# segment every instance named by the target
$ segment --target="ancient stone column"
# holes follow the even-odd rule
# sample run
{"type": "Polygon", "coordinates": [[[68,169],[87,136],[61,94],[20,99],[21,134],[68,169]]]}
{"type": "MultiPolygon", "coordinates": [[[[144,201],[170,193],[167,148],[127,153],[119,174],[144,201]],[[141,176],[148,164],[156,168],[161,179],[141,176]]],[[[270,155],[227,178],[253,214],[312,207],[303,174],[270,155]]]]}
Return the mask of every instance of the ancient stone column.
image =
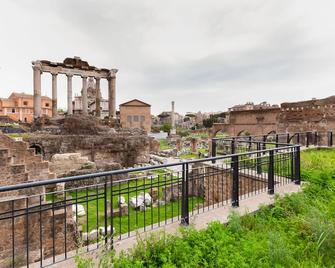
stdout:
{"type": "Polygon", "coordinates": [[[88,113],[88,107],[87,90],[87,78],[86,76],[82,76],[82,88],[83,86],[82,91],[82,113],[85,115],[89,114],[88,113]]]}
{"type": "Polygon", "coordinates": [[[108,82],[108,91],[109,109],[109,117],[116,118],[116,73],[119,71],[116,69],[111,69],[109,73],[108,82]]]}
{"type": "Polygon", "coordinates": [[[73,113],[72,96],[72,79],[73,75],[71,74],[67,74],[67,113],[68,115],[72,115],[73,113]]]}
{"type": "Polygon", "coordinates": [[[100,86],[100,78],[98,77],[95,78],[96,82],[96,117],[100,118],[101,116],[101,112],[100,105],[101,101],[100,97],[101,99],[100,86]]]}
{"type": "Polygon", "coordinates": [[[33,77],[34,95],[34,117],[35,119],[41,116],[41,82],[42,66],[40,62],[38,61],[34,61],[36,62],[32,62],[33,73],[33,77]]]}
{"type": "Polygon", "coordinates": [[[172,108],[171,106],[172,110],[171,108],[171,129],[170,133],[172,134],[176,134],[175,122],[175,118],[174,105],[175,104],[173,100],[171,103],[172,108]]]}
{"type": "Polygon", "coordinates": [[[52,115],[53,117],[57,116],[57,73],[52,73],[52,115]]]}

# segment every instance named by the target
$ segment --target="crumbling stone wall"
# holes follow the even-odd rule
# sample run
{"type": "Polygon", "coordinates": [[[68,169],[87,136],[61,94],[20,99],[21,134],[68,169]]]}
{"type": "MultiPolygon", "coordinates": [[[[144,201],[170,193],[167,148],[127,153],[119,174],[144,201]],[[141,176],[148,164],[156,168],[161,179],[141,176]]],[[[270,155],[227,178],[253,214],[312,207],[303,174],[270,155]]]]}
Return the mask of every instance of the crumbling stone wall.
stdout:
{"type": "Polygon", "coordinates": [[[278,124],[278,132],[295,132],[316,131],[320,131],[335,130],[335,96],[334,96],[323,99],[315,99],[307,101],[296,102],[292,103],[281,103],[281,111],[278,124]]]}
{"type": "Polygon", "coordinates": [[[114,162],[118,163],[125,167],[129,167],[139,163],[146,163],[150,160],[149,156],[150,150],[149,137],[146,135],[132,135],[128,133],[116,133],[108,135],[63,135],[41,134],[32,135],[24,140],[32,146],[38,145],[42,148],[45,160],[50,160],[54,154],[75,153],[79,153],[83,156],[88,158],[88,160],[96,163],[98,170],[107,163],[114,162]]]}
{"type": "MultiPolygon", "coordinates": [[[[59,254],[64,252],[64,237],[65,223],[66,221],[68,250],[75,248],[75,239],[74,224],[71,207],[54,208],[52,213],[52,207],[38,213],[41,204],[46,209],[49,207],[45,198],[45,187],[33,187],[25,189],[0,193],[0,267],[12,267],[13,249],[14,247],[14,266],[17,267],[26,264],[28,258],[29,263],[37,261],[41,258],[40,253],[40,240],[42,240],[42,258],[48,258],[53,252],[53,237],[55,244],[55,254],[59,254]],[[29,257],[26,256],[27,249],[28,244],[29,257]]],[[[4,135],[0,135],[0,186],[11,185],[56,177],[55,175],[49,172],[48,162],[44,161],[40,155],[35,155],[34,149],[29,149],[27,143],[13,140],[4,135]]]]}
{"type": "MultiPolygon", "coordinates": [[[[189,186],[188,188],[189,196],[199,197],[204,198],[204,206],[208,206],[227,201],[229,202],[232,196],[232,170],[200,163],[197,164],[193,165],[192,169],[189,174],[189,186]]],[[[249,193],[266,190],[267,185],[267,181],[253,176],[251,175],[240,172],[239,177],[239,195],[245,195],[249,193]]],[[[179,184],[175,183],[174,185],[167,186],[163,188],[163,195],[162,200],[169,202],[174,201],[181,197],[182,191],[181,181],[179,184]]]]}
{"type": "Polygon", "coordinates": [[[35,121],[32,127],[33,132],[28,138],[23,139],[29,143],[31,147],[36,147],[41,149],[44,159],[49,161],[54,154],[73,153],[79,153],[91,161],[96,163],[98,169],[100,169],[108,163],[118,163],[125,167],[129,167],[141,163],[148,163],[150,159],[149,155],[150,151],[150,138],[145,131],[138,129],[131,129],[127,130],[110,128],[109,123],[91,116],[80,116],[75,115],[62,118],[41,118],[35,121]]]}
{"type": "Polygon", "coordinates": [[[229,120],[225,123],[215,123],[209,131],[210,136],[214,137],[218,131],[222,131],[231,136],[239,135],[244,132],[247,132],[252,135],[265,135],[273,131],[278,133],[315,131],[322,132],[322,131],[335,130],[335,96],[322,99],[314,99],[306,101],[287,103],[282,103],[280,108],[272,108],[252,110],[236,111],[229,112],[229,120]]]}
{"type": "MultiPolygon", "coordinates": [[[[206,166],[203,171],[205,174],[209,174],[204,181],[205,195],[205,205],[207,206],[227,201],[230,202],[232,195],[232,173],[229,168],[228,170],[219,167],[211,166],[206,166]]],[[[266,180],[262,179],[240,172],[239,175],[239,196],[245,195],[250,193],[262,191],[266,190],[267,184],[266,180]]]]}

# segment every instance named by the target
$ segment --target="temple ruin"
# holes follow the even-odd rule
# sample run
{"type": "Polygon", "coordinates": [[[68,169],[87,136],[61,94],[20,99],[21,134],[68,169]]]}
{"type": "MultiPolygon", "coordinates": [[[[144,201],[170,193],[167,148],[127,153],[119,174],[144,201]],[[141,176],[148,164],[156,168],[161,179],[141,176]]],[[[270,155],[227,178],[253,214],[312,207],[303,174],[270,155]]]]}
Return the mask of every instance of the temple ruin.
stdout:
{"type": "Polygon", "coordinates": [[[108,103],[109,117],[115,118],[116,116],[115,88],[116,82],[116,74],[119,69],[113,69],[99,68],[89,65],[88,62],[84,61],[79,57],[75,57],[73,58],[67,58],[61,63],[44,60],[37,60],[32,62],[33,74],[34,100],[34,118],[38,118],[41,117],[41,75],[44,73],[50,73],[52,76],[52,113],[53,117],[57,116],[57,77],[59,74],[63,74],[67,76],[67,115],[73,115],[73,106],[72,101],[73,97],[72,88],[72,79],[74,75],[81,76],[82,78],[82,104],[83,108],[82,111],[83,115],[88,115],[87,82],[88,78],[95,78],[96,96],[96,110],[95,115],[99,118],[101,114],[100,107],[101,94],[100,83],[101,79],[108,79],[108,103]]]}

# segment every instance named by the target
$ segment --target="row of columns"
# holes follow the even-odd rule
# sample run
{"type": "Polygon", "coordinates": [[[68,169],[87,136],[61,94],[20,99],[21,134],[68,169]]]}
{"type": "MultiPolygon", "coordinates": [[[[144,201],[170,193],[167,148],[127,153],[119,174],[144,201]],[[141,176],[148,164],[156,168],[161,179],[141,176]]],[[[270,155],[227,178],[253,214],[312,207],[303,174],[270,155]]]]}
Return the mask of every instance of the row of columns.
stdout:
{"type": "MultiPolygon", "coordinates": [[[[40,62],[33,62],[33,75],[34,97],[34,118],[37,118],[41,116],[41,84],[42,66],[40,62]]],[[[116,117],[115,82],[115,73],[111,72],[108,78],[107,76],[108,83],[109,117],[117,118],[116,117]]],[[[72,98],[73,100],[72,82],[73,74],[66,74],[67,78],[67,111],[68,115],[73,115],[73,107],[72,98]]],[[[52,77],[52,114],[54,118],[57,114],[57,77],[58,73],[51,73],[52,77]]],[[[82,113],[87,116],[88,113],[87,85],[87,76],[82,76],[82,113]]],[[[96,116],[99,117],[101,116],[100,103],[101,103],[100,96],[100,77],[95,77],[96,83],[96,116]]]]}

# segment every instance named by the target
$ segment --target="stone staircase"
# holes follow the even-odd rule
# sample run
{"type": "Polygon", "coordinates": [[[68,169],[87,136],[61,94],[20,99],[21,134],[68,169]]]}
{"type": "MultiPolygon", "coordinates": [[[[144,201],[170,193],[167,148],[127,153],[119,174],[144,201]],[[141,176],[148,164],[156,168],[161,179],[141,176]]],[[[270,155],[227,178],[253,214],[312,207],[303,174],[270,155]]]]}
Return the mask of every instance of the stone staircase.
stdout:
{"type": "MultiPolygon", "coordinates": [[[[27,264],[27,243],[29,247],[29,263],[35,262],[41,259],[40,240],[43,239],[42,254],[42,259],[47,258],[52,253],[53,244],[56,247],[55,252],[59,254],[64,250],[64,235],[60,232],[55,235],[56,242],[51,240],[52,228],[54,227],[58,230],[64,230],[65,221],[67,224],[67,228],[70,228],[69,233],[73,232],[72,213],[71,209],[53,209],[46,210],[41,213],[33,213],[43,205],[47,204],[45,197],[46,188],[42,186],[0,193],[0,267],[13,267],[12,258],[15,262],[14,267],[27,264]],[[28,211],[28,216],[24,215],[25,211],[28,211]],[[40,231],[42,231],[42,237],[40,237],[40,231]],[[13,247],[14,249],[14,259],[13,256],[13,247]],[[5,218],[9,216],[14,218],[5,218]]],[[[26,142],[14,140],[5,135],[0,134],[0,186],[12,185],[56,178],[55,174],[50,172],[49,167],[49,162],[43,160],[42,155],[35,155],[35,149],[31,149],[26,142]]],[[[73,239],[70,243],[69,248],[73,245],[73,239]]]]}

